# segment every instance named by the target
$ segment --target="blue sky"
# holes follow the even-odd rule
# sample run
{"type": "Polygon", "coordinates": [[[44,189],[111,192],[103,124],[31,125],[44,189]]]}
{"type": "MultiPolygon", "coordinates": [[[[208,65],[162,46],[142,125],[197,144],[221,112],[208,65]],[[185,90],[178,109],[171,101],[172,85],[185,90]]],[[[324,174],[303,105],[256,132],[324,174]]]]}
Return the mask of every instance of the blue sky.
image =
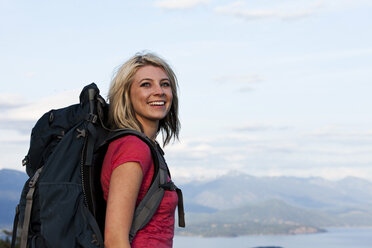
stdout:
{"type": "Polygon", "coordinates": [[[27,154],[30,131],[35,122],[45,111],[77,102],[81,87],[95,81],[105,97],[115,68],[138,51],[149,50],[162,56],[172,65],[179,79],[181,128],[181,141],[166,147],[167,159],[174,177],[181,181],[196,178],[211,178],[232,171],[239,171],[258,176],[319,176],[331,179],[356,176],[372,180],[372,99],[370,95],[372,91],[372,2],[363,0],[303,0],[217,1],[210,0],[118,1],[14,1],[0,0],[0,78],[1,82],[0,103],[0,168],[22,169],[20,160],[27,154]]]}

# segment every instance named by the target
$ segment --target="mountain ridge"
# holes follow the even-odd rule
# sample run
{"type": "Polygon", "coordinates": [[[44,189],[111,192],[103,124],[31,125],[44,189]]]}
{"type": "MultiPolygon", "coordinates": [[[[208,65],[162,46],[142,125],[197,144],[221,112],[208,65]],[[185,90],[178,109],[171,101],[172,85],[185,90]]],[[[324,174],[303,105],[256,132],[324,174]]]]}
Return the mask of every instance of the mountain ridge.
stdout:
{"type": "Polygon", "coordinates": [[[354,207],[360,205],[372,205],[372,182],[362,179],[355,178],[348,178],[336,181],[332,181],[321,178],[273,177],[256,177],[245,174],[240,175],[236,174],[232,175],[230,175],[220,177],[212,181],[204,182],[197,182],[199,184],[189,183],[181,185],[185,193],[185,197],[193,202],[204,206],[216,208],[220,210],[238,207],[250,202],[256,202],[273,199],[281,199],[295,206],[325,209],[339,208],[340,204],[346,207],[354,207]],[[350,179],[354,182],[350,184],[350,179]]]}
{"type": "Polygon", "coordinates": [[[20,171],[8,169],[1,169],[0,172],[0,227],[4,227],[9,228],[12,224],[15,213],[15,209],[18,203],[21,193],[24,184],[28,177],[25,173],[20,171]]]}
{"type": "MultiPolygon", "coordinates": [[[[256,234],[292,234],[321,232],[331,226],[371,226],[372,220],[372,182],[354,177],[349,177],[336,181],[332,181],[316,177],[307,178],[289,177],[257,177],[246,174],[241,174],[234,172],[206,182],[198,181],[180,185],[183,191],[187,225],[186,229],[182,230],[177,229],[178,234],[185,235],[218,236],[234,236],[256,234]]],[[[25,173],[3,168],[0,172],[0,227],[10,227],[13,220],[15,209],[23,186],[28,177],[25,173]]]]}

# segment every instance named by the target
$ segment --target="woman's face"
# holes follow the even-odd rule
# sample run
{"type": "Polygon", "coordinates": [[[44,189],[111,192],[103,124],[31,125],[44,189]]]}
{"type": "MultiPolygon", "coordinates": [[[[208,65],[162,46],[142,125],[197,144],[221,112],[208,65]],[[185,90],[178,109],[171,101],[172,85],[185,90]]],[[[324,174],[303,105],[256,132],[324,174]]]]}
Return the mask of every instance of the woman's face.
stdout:
{"type": "Polygon", "coordinates": [[[149,65],[142,67],[136,72],[130,91],[130,97],[135,114],[137,118],[143,126],[148,125],[158,125],[160,120],[164,118],[168,113],[171,107],[173,96],[170,82],[168,76],[162,68],[149,65]]]}

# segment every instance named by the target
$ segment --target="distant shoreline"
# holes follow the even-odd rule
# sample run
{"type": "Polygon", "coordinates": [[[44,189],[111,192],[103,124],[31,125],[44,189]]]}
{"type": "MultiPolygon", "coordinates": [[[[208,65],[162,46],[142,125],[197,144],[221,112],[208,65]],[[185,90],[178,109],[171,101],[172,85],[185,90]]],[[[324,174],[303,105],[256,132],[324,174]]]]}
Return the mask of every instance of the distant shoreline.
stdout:
{"type": "Polygon", "coordinates": [[[227,231],[222,228],[221,229],[209,228],[210,229],[205,228],[201,229],[197,228],[191,224],[192,225],[185,230],[180,229],[176,229],[176,235],[188,237],[201,237],[205,238],[226,237],[232,237],[230,238],[245,236],[253,236],[276,235],[292,235],[315,234],[324,233],[328,231],[323,228],[312,227],[304,226],[297,226],[286,231],[282,230],[289,228],[285,226],[279,226],[275,229],[270,231],[263,229],[262,230],[258,229],[251,231],[242,229],[237,232],[227,231]]]}
{"type": "Polygon", "coordinates": [[[229,247],[244,248],[269,247],[298,248],[329,248],[332,242],[332,247],[343,248],[357,247],[360,248],[368,248],[372,247],[372,241],[371,237],[372,227],[364,228],[360,227],[341,227],[339,228],[329,228],[326,233],[320,233],[309,235],[254,235],[237,237],[233,238],[225,237],[208,238],[175,236],[174,241],[174,247],[181,248],[187,248],[191,247],[196,248],[210,247],[221,248],[229,247]]]}

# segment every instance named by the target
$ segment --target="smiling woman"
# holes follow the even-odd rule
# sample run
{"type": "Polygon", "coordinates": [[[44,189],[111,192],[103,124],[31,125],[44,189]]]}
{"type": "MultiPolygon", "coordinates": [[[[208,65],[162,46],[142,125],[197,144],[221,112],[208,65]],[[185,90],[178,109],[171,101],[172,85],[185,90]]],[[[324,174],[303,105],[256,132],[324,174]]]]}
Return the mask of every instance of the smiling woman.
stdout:
{"type": "Polygon", "coordinates": [[[142,125],[144,133],[151,139],[155,139],[154,134],[156,134],[159,124],[159,120],[164,119],[168,113],[172,104],[173,96],[168,76],[162,68],[157,67],[150,65],[146,65],[138,70],[134,78],[130,91],[130,98],[132,102],[134,112],[137,119],[142,125]]]}
{"type": "MultiPolygon", "coordinates": [[[[109,112],[109,120],[112,128],[130,128],[144,133],[144,126],[137,118],[138,113],[136,113],[132,101],[134,101],[141,95],[133,95],[132,91],[134,92],[140,86],[144,88],[148,88],[153,89],[161,86],[167,93],[170,98],[166,104],[169,108],[165,117],[158,119],[158,128],[155,133],[159,131],[163,132],[164,145],[168,144],[172,138],[178,138],[180,126],[178,115],[178,105],[177,82],[176,76],[170,66],[161,58],[153,54],[143,54],[134,56],[120,67],[112,81],[109,92],[110,107],[109,112]],[[168,92],[169,88],[171,92],[168,92]]],[[[148,90],[148,94],[154,94],[151,99],[160,100],[156,97],[164,97],[164,95],[148,90]]]]}
{"type": "MultiPolygon", "coordinates": [[[[109,146],[103,164],[101,175],[101,182],[104,194],[104,198],[107,202],[105,229],[105,247],[161,247],[168,248],[173,246],[174,226],[175,221],[174,214],[179,198],[174,185],[170,179],[170,175],[163,176],[165,185],[173,185],[167,188],[161,201],[154,214],[147,224],[133,236],[132,225],[136,208],[145,197],[152,183],[155,169],[152,155],[149,146],[137,136],[130,135],[115,140],[109,146]]],[[[141,54],[133,57],[120,67],[112,82],[109,92],[109,120],[111,129],[126,128],[133,129],[144,134],[153,142],[156,149],[160,149],[155,140],[159,131],[163,132],[164,146],[173,138],[178,138],[179,131],[177,85],[176,77],[167,63],[156,55],[150,54],[141,54]]]]}

